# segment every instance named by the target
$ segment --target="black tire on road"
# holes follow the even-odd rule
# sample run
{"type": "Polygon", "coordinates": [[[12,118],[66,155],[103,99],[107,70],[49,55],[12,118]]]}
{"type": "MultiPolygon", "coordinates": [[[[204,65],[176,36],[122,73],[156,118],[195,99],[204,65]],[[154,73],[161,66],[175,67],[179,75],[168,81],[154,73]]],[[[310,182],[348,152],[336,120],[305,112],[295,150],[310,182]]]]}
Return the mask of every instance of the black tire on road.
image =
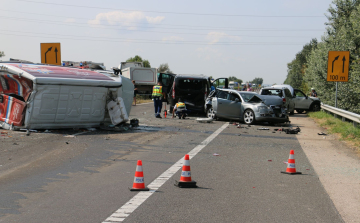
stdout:
{"type": "Polygon", "coordinates": [[[253,124],[255,121],[255,116],[254,112],[250,109],[246,109],[248,110],[245,110],[243,115],[244,123],[247,124],[253,124]]]}
{"type": "Polygon", "coordinates": [[[320,111],[320,104],[318,103],[316,103],[311,106],[311,111],[317,112],[315,111],[320,111]]]}

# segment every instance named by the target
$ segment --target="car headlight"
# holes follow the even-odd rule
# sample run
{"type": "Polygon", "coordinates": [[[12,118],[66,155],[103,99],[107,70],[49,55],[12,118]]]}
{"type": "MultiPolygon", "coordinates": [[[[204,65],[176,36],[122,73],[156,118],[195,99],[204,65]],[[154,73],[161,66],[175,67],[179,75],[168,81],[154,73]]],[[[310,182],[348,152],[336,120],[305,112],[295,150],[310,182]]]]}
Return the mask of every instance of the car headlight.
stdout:
{"type": "Polygon", "coordinates": [[[258,109],[259,113],[262,109],[264,111],[268,111],[268,107],[266,106],[259,106],[258,109]]]}

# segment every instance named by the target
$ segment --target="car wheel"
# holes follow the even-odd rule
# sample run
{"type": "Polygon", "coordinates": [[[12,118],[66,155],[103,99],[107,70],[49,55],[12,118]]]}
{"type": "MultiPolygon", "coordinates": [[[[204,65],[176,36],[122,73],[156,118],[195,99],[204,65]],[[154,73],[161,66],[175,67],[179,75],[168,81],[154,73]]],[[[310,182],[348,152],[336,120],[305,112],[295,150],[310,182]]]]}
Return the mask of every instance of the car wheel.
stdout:
{"type": "Polygon", "coordinates": [[[253,124],[255,121],[255,115],[253,111],[249,109],[245,110],[243,117],[245,123],[248,124],[253,124]]]}
{"type": "Polygon", "coordinates": [[[315,111],[320,111],[320,104],[316,103],[317,104],[313,104],[311,110],[312,111],[317,112],[315,111]]]}
{"type": "Polygon", "coordinates": [[[300,114],[304,112],[305,111],[300,109],[295,111],[298,111],[296,112],[300,114]]]}
{"type": "Polygon", "coordinates": [[[209,107],[207,110],[206,114],[208,118],[216,119],[216,116],[214,111],[212,107],[209,107]]]}

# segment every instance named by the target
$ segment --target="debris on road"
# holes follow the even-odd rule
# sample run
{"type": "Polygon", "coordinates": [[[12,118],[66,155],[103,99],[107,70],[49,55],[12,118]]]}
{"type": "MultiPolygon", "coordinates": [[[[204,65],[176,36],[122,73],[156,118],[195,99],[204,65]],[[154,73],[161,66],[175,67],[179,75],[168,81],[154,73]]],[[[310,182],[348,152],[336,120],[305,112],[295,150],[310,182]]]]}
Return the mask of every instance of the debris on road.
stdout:
{"type": "Polygon", "coordinates": [[[74,135],[66,135],[63,137],[70,138],[76,138],[76,136],[74,135]]]}
{"type": "Polygon", "coordinates": [[[214,153],[213,156],[220,156],[220,154],[214,153]]]}
{"type": "Polygon", "coordinates": [[[298,127],[295,129],[290,128],[286,129],[284,128],[278,129],[274,129],[274,131],[282,131],[286,133],[287,134],[297,134],[302,130],[298,127]]]}
{"type": "Polygon", "coordinates": [[[196,120],[201,123],[210,123],[214,121],[214,119],[210,118],[197,118],[196,120]]]}
{"type": "Polygon", "coordinates": [[[322,132],[320,133],[317,134],[319,135],[328,135],[326,133],[322,132]]]}
{"type": "Polygon", "coordinates": [[[258,130],[269,130],[269,128],[258,128],[258,130]]]}
{"type": "Polygon", "coordinates": [[[138,127],[139,125],[139,120],[135,118],[130,120],[130,125],[133,127],[138,127]]]}

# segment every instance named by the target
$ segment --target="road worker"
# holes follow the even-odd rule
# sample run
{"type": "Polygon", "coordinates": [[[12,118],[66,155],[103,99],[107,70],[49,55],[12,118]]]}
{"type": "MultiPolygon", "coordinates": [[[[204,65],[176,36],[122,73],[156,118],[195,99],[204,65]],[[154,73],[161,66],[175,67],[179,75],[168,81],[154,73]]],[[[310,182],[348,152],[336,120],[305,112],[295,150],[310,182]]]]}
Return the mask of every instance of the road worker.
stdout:
{"type": "Polygon", "coordinates": [[[178,115],[179,119],[183,118],[184,120],[185,118],[187,113],[186,106],[184,102],[183,103],[181,98],[179,98],[178,103],[176,103],[173,109],[172,116],[173,119],[175,116],[175,114],[178,115]]]}
{"type": "Polygon", "coordinates": [[[166,99],[166,97],[164,93],[163,92],[162,87],[162,83],[159,81],[157,85],[153,87],[152,97],[154,102],[155,113],[155,117],[158,118],[162,118],[160,114],[161,114],[162,104],[162,100],[163,98],[166,99]]]}

